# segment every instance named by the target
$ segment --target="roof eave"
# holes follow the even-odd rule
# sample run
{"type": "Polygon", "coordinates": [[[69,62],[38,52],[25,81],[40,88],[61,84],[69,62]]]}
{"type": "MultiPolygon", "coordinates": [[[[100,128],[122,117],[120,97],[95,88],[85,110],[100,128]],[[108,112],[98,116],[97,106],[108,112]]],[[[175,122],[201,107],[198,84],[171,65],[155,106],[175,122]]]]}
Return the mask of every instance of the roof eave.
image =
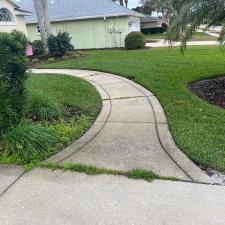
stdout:
{"type": "MultiPolygon", "coordinates": [[[[74,17],[68,18],[56,19],[50,21],[52,22],[56,22],[69,21],[80,20],[93,19],[104,18],[115,17],[130,16],[139,17],[143,17],[145,16],[139,13],[127,14],[122,13],[120,14],[112,14],[102,15],[92,16],[78,17],[74,17]]],[[[26,24],[36,24],[39,22],[35,21],[30,21],[26,22],[26,24]]]]}
{"type": "Polygon", "coordinates": [[[32,14],[31,12],[24,10],[17,8],[19,9],[15,9],[15,15],[29,16],[33,15],[32,14]]]}

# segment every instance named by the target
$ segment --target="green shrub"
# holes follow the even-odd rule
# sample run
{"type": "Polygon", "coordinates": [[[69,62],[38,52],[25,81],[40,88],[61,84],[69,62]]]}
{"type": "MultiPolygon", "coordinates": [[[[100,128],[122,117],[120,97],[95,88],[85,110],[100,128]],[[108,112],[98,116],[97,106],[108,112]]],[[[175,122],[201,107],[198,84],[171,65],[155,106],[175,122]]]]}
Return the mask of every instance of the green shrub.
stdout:
{"type": "Polygon", "coordinates": [[[0,126],[0,135],[6,131],[12,125],[17,125],[20,121],[23,115],[23,110],[27,99],[26,96],[26,92],[24,84],[27,77],[26,72],[28,65],[28,60],[25,54],[27,45],[27,41],[26,37],[22,32],[14,31],[10,33],[0,33],[0,77],[1,83],[0,87],[2,95],[0,95],[0,102],[4,105],[4,109],[1,109],[0,114],[1,121],[0,126]]]}
{"type": "Polygon", "coordinates": [[[34,55],[42,55],[43,54],[45,49],[44,44],[44,42],[40,40],[36,40],[32,43],[33,51],[34,55]]]}
{"type": "Polygon", "coordinates": [[[42,121],[44,120],[51,121],[60,119],[61,113],[59,106],[55,103],[53,99],[50,98],[43,94],[39,93],[35,93],[31,96],[26,113],[27,117],[30,118],[35,121],[42,121]]]}
{"type": "MultiPolygon", "coordinates": [[[[13,117],[16,117],[16,115],[13,109],[12,98],[11,94],[5,87],[2,81],[0,79],[0,125],[1,131],[5,131],[9,126],[10,122],[11,122],[13,117]]],[[[1,140],[1,136],[0,134],[0,138],[1,140]]]]}
{"type": "Polygon", "coordinates": [[[53,130],[54,129],[58,139],[59,139],[59,142],[64,145],[67,144],[71,143],[73,140],[79,138],[90,126],[90,118],[86,116],[83,116],[79,118],[75,118],[71,119],[68,123],[63,122],[63,121],[53,126],[53,130]]]}
{"type": "Polygon", "coordinates": [[[57,139],[53,130],[49,128],[44,127],[40,125],[37,125],[25,123],[21,123],[19,126],[13,129],[5,135],[4,136],[3,148],[5,153],[8,155],[14,155],[24,160],[28,160],[30,159],[37,154],[45,151],[52,147],[57,143],[57,139]]]}
{"type": "Polygon", "coordinates": [[[59,32],[56,36],[52,35],[48,38],[47,45],[48,45],[49,53],[54,56],[60,56],[64,55],[67,51],[69,51],[73,50],[73,47],[70,42],[71,40],[68,33],[66,32],[59,32]]]}
{"type": "Polygon", "coordinates": [[[125,48],[130,50],[135,49],[144,48],[145,46],[145,40],[144,35],[140,32],[132,32],[128,34],[125,39],[125,48]]]}
{"type": "Polygon", "coordinates": [[[164,27],[154,27],[152,28],[145,28],[141,29],[141,32],[144,34],[161,34],[167,31],[166,30],[164,27]]]}
{"type": "Polygon", "coordinates": [[[48,60],[48,63],[54,63],[56,61],[55,58],[51,57],[52,58],[48,58],[47,62],[48,60]]]}

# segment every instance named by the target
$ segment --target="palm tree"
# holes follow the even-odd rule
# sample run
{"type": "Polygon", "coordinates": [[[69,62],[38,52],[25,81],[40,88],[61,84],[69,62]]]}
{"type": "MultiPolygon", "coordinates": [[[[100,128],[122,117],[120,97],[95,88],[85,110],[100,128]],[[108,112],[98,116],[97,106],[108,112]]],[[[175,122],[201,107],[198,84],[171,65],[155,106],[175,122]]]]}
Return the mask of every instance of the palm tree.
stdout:
{"type": "MultiPolygon", "coordinates": [[[[188,39],[192,36],[193,32],[202,24],[207,24],[207,26],[222,24],[225,22],[225,0],[170,0],[171,4],[176,10],[173,16],[173,18],[169,28],[168,35],[168,40],[179,40],[182,33],[182,46],[186,48],[186,43],[188,39]]],[[[220,39],[223,47],[225,42],[225,37],[224,32],[221,32],[221,36],[220,39]]]]}
{"type": "Polygon", "coordinates": [[[113,2],[119,2],[120,4],[120,5],[124,6],[124,3],[127,8],[128,4],[128,0],[113,0],[113,2]]]}
{"type": "Polygon", "coordinates": [[[153,12],[162,13],[163,18],[167,20],[168,22],[169,18],[173,12],[173,9],[171,4],[171,0],[140,0],[141,5],[142,3],[143,13],[147,12],[147,14],[149,14],[153,12]]]}
{"type": "Polygon", "coordinates": [[[32,0],[34,1],[34,5],[37,17],[39,27],[41,35],[41,38],[45,45],[45,46],[47,50],[47,40],[48,38],[51,34],[50,22],[48,14],[48,5],[47,0],[32,0]]]}

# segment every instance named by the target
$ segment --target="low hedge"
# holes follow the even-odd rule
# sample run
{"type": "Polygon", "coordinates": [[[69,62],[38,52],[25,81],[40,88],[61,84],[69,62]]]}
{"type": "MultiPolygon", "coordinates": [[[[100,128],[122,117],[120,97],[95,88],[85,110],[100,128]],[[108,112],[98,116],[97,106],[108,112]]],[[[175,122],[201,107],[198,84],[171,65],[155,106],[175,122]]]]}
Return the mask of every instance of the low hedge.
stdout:
{"type": "Polygon", "coordinates": [[[155,27],[153,28],[145,28],[141,29],[141,32],[144,34],[160,34],[166,32],[166,29],[163,27],[155,27]]]}

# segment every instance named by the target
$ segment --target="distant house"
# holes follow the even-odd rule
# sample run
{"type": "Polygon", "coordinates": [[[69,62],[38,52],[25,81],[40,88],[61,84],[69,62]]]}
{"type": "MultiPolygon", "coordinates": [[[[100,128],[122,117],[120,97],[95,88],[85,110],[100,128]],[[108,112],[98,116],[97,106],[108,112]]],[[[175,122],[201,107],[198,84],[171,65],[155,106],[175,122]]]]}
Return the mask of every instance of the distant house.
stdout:
{"type": "MultiPolygon", "coordinates": [[[[72,43],[76,49],[112,48],[119,47],[123,47],[126,35],[132,31],[140,31],[140,19],[143,15],[115,3],[111,0],[48,0],[49,13],[53,35],[60,31],[65,31],[69,33],[72,38],[72,43]]],[[[32,12],[32,15],[26,17],[27,29],[29,38],[32,40],[40,39],[40,32],[32,0],[21,0],[20,5],[27,10],[32,12]]]]}
{"type": "Polygon", "coordinates": [[[144,29],[153,28],[160,27],[162,26],[162,22],[160,18],[159,20],[158,18],[147,15],[146,16],[141,18],[141,28],[144,29]]]}
{"type": "Polygon", "coordinates": [[[167,29],[167,21],[164,19],[157,18],[149,15],[145,15],[147,16],[141,18],[141,29],[142,33],[147,34],[151,34],[162,33],[166,31],[167,29]]]}
{"type": "Polygon", "coordinates": [[[0,32],[10,32],[15,29],[24,32],[26,35],[27,33],[26,24],[24,16],[30,15],[30,13],[19,6],[15,1],[11,0],[0,0],[0,32]]]}

